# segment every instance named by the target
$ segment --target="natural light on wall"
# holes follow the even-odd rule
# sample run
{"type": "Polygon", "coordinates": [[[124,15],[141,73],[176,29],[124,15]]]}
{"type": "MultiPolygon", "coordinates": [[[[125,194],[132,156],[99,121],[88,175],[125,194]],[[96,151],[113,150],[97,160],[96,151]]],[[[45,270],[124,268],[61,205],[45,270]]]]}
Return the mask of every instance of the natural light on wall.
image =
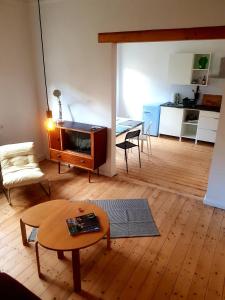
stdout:
{"type": "Polygon", "coordinates": [[[122,76],[122,80],[123,100],[126,107],[126,112],[129,117],[136,119],[142,119],[142,105],[148,101],[151,94],[151,83],[147,77],[141,73],[137,71],[132,69],[126,68],[123,73],[122,76]]]}

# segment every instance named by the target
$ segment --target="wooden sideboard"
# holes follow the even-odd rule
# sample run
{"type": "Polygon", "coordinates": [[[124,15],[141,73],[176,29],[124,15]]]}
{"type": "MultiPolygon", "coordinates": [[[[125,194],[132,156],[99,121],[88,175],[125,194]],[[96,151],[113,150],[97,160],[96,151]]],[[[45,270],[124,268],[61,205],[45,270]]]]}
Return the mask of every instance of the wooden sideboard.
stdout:
{"type": "Polygon", "coordinates": [[[88,124],[81,123],[75,122],[65,121],[61,124],[56,126],[55,130],[49,132],[49,143],[50,159],[58,162],[58,171],[60,174],[60,169],[61,163],[65,163],[73,165],[80,168],[88,170],[89,180],[92,172],[97,170],[99,174],[99,167],[106,162],[107,138],[107,128],[88,124]]]}

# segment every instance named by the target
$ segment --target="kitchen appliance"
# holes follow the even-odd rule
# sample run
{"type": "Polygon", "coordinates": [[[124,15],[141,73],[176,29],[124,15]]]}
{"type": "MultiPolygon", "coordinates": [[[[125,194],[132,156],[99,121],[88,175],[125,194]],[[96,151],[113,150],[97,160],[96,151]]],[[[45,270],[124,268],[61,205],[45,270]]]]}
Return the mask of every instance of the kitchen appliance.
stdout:
{"type": "Polygon", "coordinates": [[[143,108],[143,114],[144,128],[144,132],[146,135],[146,130],[150,124],[151,122],[150,134],[154,136],[158,136],[159,127],[160,111],[160,106],[156,104],[154,105],[144,105],[143,108]]]}
{"type": "Polygon", "coordinates": [[[181,104],[182,102],[181,95],[179,93],[175,93],[174,96],[174,104],[177,105],[181,104]]]}
{"type": "Polygon", "coordinates": [[[191,99],[187,97],[186,96],[183,100],[183,106],[185,107],[189,107],[194,108],[196,106],[197,102],[197,100],[195,99],[191,99]]]}

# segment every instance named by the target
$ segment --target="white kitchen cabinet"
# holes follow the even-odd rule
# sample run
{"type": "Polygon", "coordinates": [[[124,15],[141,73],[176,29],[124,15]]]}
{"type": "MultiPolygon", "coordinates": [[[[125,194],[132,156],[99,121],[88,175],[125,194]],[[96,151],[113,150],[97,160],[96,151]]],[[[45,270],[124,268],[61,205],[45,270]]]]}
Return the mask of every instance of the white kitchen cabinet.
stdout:
{"type": "Polygon", "coordinates": [[[177,53],[170,56],[168,77],[169,83],[174,84],[189,85],[191,81],[191,76],[193,65],[193,54],[191,53],[177,53]]]}
{"type": "Polygon", "coordinates": [[[165,107],[161,106],[160,120],[159,133],[160,134],[170,135],[173,136],[180,137],[181,133],[182,122],[183,118],[183,109],[179,108],[169,107],[165,107]]]}
{"type": "Polygon", "coordinates": [[[208,142],[215,143],[216,139],[216,131],[214,130],[203,129],[199,128],[197,134],[197,142],[198,140],[208,142]]]}
{"type": "Polygon", "coordinates": [[[171,54],[169,64],[168,79],[170,84],[189,85],[193,84],[202,86],[207,85],[208,81],[210,63],[211,57],[210,53],[203,54],[189,53],[176,53],[172,55],[171,54]],[[204,66],[200,64],[202,58],[206,58],[207,62],[204,66]]]}
{"type": "Polygon", "coordinates": [[[196,109],[182,108],[171,107],[161,106],[160,122],[159,129],[159,134],[163,134],[178,137],[181,139],[184,138],[189,138],[195,140],[195,142],[200,141],[210,142],[215,143],[218,124],[220,113],[211,111],[205,111],[196,109]]]}
{"type": "Polygon", "coordinates": [[[219,119],[220,114],[218,112],[206,111],[200,111],[198,126],[197,135],[196,140],[197,140],[215,143],[216,138],[216,134],[218,125],[219,119]]]}

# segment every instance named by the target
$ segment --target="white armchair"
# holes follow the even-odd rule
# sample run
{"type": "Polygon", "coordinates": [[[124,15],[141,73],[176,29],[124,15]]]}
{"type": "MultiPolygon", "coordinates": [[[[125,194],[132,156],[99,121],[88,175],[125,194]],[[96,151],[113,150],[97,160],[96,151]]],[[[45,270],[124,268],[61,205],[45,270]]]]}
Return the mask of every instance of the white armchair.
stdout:
{"type": "Polygon", "coordinates": [[[40,183],[44,191],[50,196],[50,188],[48,180],[43,177],[45,177],[44,173],[40,170],[39,166],[35,158],[34,149],[34,142],[27,142],[25,143],[20,143],[0,146],[0,162],[3,190],[10,205],[11,203],[10,190],[13,188],[33,184],[40,183]],[[47,180],[48,184],[48,189],[47,191],[41,183],[47,180]]]}

